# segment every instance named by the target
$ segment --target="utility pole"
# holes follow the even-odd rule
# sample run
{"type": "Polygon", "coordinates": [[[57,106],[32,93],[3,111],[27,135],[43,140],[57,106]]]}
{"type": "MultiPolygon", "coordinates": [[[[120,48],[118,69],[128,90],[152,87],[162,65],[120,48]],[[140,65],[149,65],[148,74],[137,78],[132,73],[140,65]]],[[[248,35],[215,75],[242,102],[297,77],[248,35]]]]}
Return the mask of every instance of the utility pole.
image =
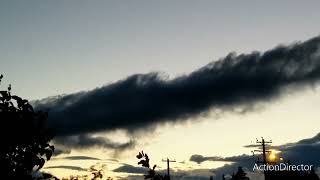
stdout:
{"type": "Polygon", "coordinates": [[[162,159],[163,162],[167,162],[167,175],[170,180],[170,164],[169,166],[170,162],[176,162],[176,160],[169,160],[169,158],[165,159],[167,160],[162,159]]]}
{"type": "Polygon", "coordinates": [[[256,142],[257,144],[261,144],[262,148],[262,150],[255,150],[252,152],[262,152],[263,157],[263,161],[261,162],[262,161],[258,161],[258,163],[268,164],[267,163],[266,153],[272,152],[268,150],[266,150],[266,144],[270,144],[272,143],[271,139],[270,141],[264,141],[266,140],[262,137],[261,136],[261,140],[260,142],[257,138],[256,142]]]}
{"type": "MultiPolygon", "coordinates": [[[[263,161],[260,161],[258,156],[258,160],[256,162],[257,164],[261,164],[262,163],[263,165],[267,165],[268,162],[267,161],[266,153],[272,152],[268,150],[266,150],[266,144],[271,144],[272,142],[272,140],[268,141],[264,141],[266,140],[262,137],[261,136],[261,140],[260,142],[257,138],[256,141],[256,143],[259,144],[261,144],[262,148],[262,151],[261,149],[257,150],[253,150],[252,152],[254,156],[254,152],[258,152],[262,153],[263,159],[263,161]]],[[[266,180],[267,178],[266,171],[264,171],[264,174],[266,180]]]]}

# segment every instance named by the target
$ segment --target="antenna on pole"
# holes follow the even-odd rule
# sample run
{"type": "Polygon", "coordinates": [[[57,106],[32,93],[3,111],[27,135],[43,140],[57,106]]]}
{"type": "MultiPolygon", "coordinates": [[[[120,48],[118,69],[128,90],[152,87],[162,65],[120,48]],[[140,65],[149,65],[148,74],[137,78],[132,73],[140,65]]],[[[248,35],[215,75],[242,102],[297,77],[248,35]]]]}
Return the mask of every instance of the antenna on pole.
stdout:
{"type": "Polygon", "coordinates": [[[170,162],[176,162],[176,160],[169,160],[169,158],[165,159],[162,159],[162,162],[167,162],[167,175],[169,180],[170,180],[170,162]]]}

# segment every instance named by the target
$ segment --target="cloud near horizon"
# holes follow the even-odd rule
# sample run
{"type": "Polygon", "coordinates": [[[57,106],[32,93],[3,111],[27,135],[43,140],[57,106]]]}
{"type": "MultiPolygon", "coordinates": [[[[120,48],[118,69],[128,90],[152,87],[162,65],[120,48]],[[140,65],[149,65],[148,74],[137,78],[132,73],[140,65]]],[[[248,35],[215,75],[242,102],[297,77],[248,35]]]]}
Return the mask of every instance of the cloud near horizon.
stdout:
{"type": "MultiPolygon", "coordinates": [[[[203,169],[183,170],[177,170],[171,169],[170,174],[172,176],[170,176],[172,180],[179,180],[183,179],[184,180],[188,179],[193,180],[208,180],[211,174],[210,169],[203,169]]],[[[148,169],[143,167],[139,167],[128,164],[123,164],[123,165],[113,170],[113,172],[121,173],[125,173],[129,174],[128,177],[122,179],[127,179],[136,180],[143,178],[143,174],[147,174],[148,169]]],[[[162,175],[167,174],[167,170],[166,169],[156,170],[157,173],[162,175]]]]}
{"type": "Polygon", "coordinates": [[[64,169],[78,171],[88,171],[87,169],[77,166],[71,166],[63,165],[60,165],[56,166],[48,166],[43,169],[64,169]]]}
{"type": "Polygon", "coordinates": [[[100,159],[95,157],[87,156],[66,156],[68,157],[58,158],[54,158],[55,160],[59,159],[70,160],[102,160],[100,159]]]}
{"type": "MultiPolygon", "coordinates": [[[[320,133],[319,133],[313,137],[305,139],[299,141],[294,143],[290,143],[278,146],[271,146],[268,148],[275,149],[281,151],[279,156],[284,158],[285,161],[290,160],[294,164],[305,164],[312,165],[318,169],[320,166],[320,161],[319,163],[320,156],[319,151],[320,153],[320,133]]],[[[218,177],[224,174],[230,174],[236,171],[239,166],[241,166],[251,173],[256,159],[257,161],[257,156],[248,155],[244,154],[245,155],[227,157],[209,156],[204,156],[196,154],[190,157],[190,161],[195,162],[199,164],[208,161],[220,161],[231,162],[231,164],[227,164],[221,167],[212,170],[213,173],[218,177]]],[[[247,147],[253,147],[251,146],[244,146],[247,147]]]]}
{"type": "Polygon", "coordinates": [[[209,64],[189,74],[170,79],[162,73],[135,74],[124,79],[92,90],[46,98],[32,102],[36,110],[49,110],[49,126],[54,129],[57,139],[57,143],[64,144],[65,137],[79,136],[66,142],[77,148],[99,144],[103,147],[118,149],[132,147],[133,142],[129,142],[122,145],[109,143],[105,144],[98,139],[90,138],[90,133],[123,129],[130,133],[168,122],[174,123],[202,115],[211,110],[215,112],[244,112],[252,110],[257,103],[269,102],[287,92],[287,86],[296,86],[290,91],[299,91],[303,87],[317,83],[320,78],[320,37],[316,37],[304,42],[300,42],[285,46],[276,47],[263,53],[257,52],[237,55],[232,52],[224,58],[209,64]],[[85,144],[78,140],[80,138],[87,140],[85,144]]]}

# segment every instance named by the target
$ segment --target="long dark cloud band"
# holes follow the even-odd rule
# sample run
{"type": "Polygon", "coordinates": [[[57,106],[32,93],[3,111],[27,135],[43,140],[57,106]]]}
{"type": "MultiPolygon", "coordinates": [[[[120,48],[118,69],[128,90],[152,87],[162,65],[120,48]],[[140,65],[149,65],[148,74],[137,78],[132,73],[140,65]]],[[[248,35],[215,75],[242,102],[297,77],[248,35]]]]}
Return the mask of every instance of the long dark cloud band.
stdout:
{"type": "Polygon", "coordinates": [[[286,46],[280,46],[263,53],[256,52],[237,55],[232,53],[224,58],[209,64],[189,74],[172,79],[168,79],[162,73],[137,74],[130,76],[125,79],[93,90],[43,99],[34,102],[36,109],[49,110],[49,125],[56,130],[56,136],[66,136],[78,134],[95,132],[104,130],[123,129],[130,131],[164,122],[174,122],[198,115],[211,109],[228,110],[239,107],[249,107],[255,103],[279,96],[288,85],[302,86],[314,83],[320,78],[320,37],[316,37],[307,41],[286,46]]]}

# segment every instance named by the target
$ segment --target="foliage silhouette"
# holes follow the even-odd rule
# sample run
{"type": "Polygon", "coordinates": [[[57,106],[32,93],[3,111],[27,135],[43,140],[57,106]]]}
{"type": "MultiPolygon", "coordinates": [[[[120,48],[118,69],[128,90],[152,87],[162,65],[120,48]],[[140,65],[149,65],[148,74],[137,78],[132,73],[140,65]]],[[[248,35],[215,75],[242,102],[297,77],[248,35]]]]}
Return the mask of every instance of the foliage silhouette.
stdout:
{"type": "Polygon", "coordinates": [[[113,180],[113,178],[106,175],[105,168],[106,165],[104,164],[100,166],[97,166],[97,164],[95,165],[90,166],[87,170],[89,173],[90,174],[80,175],[71,175],[68,177],[64,177],[60,180],[103,180],[101,179],[109,180],[113,180]]]}
{"type": "Polygon", "coordinates": [[[136,156],[138,160],[139,159],[141,160],[138,163],[138,165],[141,165],[143,167],[148,168],[148,174],[146,174],[144,175],[144,179],[159,180],[170,180],[170,177],[166,175],[163,175],[165,176],[156,173],[155,169],[157,165],[154,165],[151,169],[150,166],[150,160],[148,155],[142,151],[136,156]]]}
{"type": "Polygon", "coordinates": [[[93,166],[92,165],[89,169],[89,170],[93,176],[92,180],[103,178],[104,171],[102,170],[104,169],[98,169],[93,166]]]}
{"type": "MultiPolygon", "coordinates": [[[[35,112],[27,100],[21,98],[15,95],[11,95],[11,85],[9,85],[8,89],[4,91],[0,91],[0,117],[1,123],[0,138],[2,145],[0,153],[0,168],[2,173],[1,175],[2,179],[32,179],[32,173],[42,168],[46,160],[50,160],[54,150],[54,146],[50,145],[49,142],[53,137],[46,126],[46,122],[48,115],[46,112],[38,111],[40,112],[35,112]]],[[[4,75],[0,75],[0,83],[1,81],[4,75]]]]}

